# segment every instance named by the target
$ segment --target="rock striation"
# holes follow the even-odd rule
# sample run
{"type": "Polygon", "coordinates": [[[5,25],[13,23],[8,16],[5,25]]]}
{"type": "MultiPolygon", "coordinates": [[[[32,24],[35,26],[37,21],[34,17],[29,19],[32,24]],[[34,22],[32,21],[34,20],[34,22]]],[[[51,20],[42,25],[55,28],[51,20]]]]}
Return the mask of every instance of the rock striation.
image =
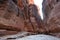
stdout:
{"type": "MultiPolygon", "coordinates": [[[[2,31],[3,30],[8,30],[6,31],[5,31],[6,33],[10,33],[8,31],[16,31],[15,34],[17,32],[24,31],[36,33],[40,33],[45,31],[46,30],[43,28],[42,28],[43,24],[42,26],[43,23],[39,15],[38,14],[38,10],[35,4],[29,4],[32,3],[26,0],[17,0],[19,1],[15,0],[3,0],[1,1],[0,2],[0,29],[3,29],[1,30],[2,32],[1,35],[3,33],[4,34],[4,31],[2,31]],[[43,29],[44,29],[45,30],[41,30],[43,29]],[[1,2],[2,2],[2,3],[1,4],[1,2]]],[[[13,34],[13,33],[12,32],[12,34],[13,34]]]]}
{"type": "Polygon", "coordinates": [[[60,4],[60,0],[44,0],[43,2],[43,6],[44,18],[44,22],[46,26],[47,31],[48,33],[52,33],[53,36],[55,33],[55,36],[58,36],[60,32],[60,20],[59,22],[60,18],[60,15],[59,17],[60,13],[60,6],[59,8],[60,4]]]}
{"type": "Polygon", "coordinates": [[[24,23],[25,25],[24,26],[25,27],[25,31],[28,31],[28,32],[35,32],[38,33],[38,32],[41,33],[41,32],[44,32],[45,30],[44,28],[41,27],[43,26],[43,23],[38,13],[38,9],[37,9],[37,6],[35,4],[33,4],[33,1],[31,2],[31,0],[28,1],[28,0],[20,0],[18,1],[18,6],[19,6],[19,8],[21,8],[23,12],[23,15],[24,15],[24,23]],[[43,30],[42,29],[43,29],[43,30]],[[41,31],[40,31],[41,30],[41,31]]]}
{"type": "MultiPolygon", "coordinates": [[[[24,22],[22,16],[17,17],[19,16],[17,16],[18,12],[18,8],[16,4],[11,0],[4,0],[0,1],[0,29],[3,29],[0,31],[4,30],[15,31],[22,31],[24,26],[24,22]],[[2,2],[2,3],[1,4],[1,2],[2,2]]],[[[8,33],[8,31],[5,32],[8,33]]],[[[3,31],[2,33],[4,33],[3,31]]]]}

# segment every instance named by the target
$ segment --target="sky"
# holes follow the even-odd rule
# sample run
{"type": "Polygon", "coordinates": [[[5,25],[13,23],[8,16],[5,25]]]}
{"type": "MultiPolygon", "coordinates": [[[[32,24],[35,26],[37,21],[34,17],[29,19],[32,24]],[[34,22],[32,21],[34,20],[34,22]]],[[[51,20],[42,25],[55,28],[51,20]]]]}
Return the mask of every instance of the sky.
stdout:
{"type": "Polygon", "coordinates": [[[42,4],[43,0],[34,0],[34,4],[38,6],[38,10],[40,11],[38,11],[40,16],[41,16],[42,21],[43,20],[43,16],[42,9],[42,4]]]}

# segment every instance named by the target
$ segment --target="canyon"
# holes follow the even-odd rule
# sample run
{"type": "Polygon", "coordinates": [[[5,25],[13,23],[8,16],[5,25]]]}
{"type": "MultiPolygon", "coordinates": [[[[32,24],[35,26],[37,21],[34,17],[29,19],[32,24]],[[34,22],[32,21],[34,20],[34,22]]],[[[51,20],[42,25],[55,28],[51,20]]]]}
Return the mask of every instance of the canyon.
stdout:
{"type": "Polygon", "coordinates": [[[59,37],[60,39],[60,0],[43,0],[42,6],[43,16],[44,19],[42,20],[38,12],[38,9],[36,5],[35,5],[33,0],[1,0],[0,3],[0,34],[1,36],[10,35],[16,34],[20,32],[30,32],[26,35],[30,34],[29,35],[35,34],[33,35],[40,34],[51,35],[52,36],[59,37]]]}

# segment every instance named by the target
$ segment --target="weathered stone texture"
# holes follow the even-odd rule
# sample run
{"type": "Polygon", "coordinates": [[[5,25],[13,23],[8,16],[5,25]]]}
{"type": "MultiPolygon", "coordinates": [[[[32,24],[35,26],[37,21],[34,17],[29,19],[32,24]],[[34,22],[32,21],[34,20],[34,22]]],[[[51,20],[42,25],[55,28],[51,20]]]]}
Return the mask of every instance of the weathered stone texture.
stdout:
{"type": "Polygon", "coordinates": [[[30,32],[34,32],[38,33],[39,31],[39,33],[44,31],[45,29],[41,27],[43,26],[42,23],[43,25],[43,23],[38,13],[38,10],[35,4],[33,4],[33,1],[31,4],[31,0],[27,1],[29,0],[19,0],[18,3],[18,5],[22,10],[24,14],[23,13],[24,17],[24,22],[25,26],[24,24],[25,30],[26,31],[30,32]],[[41,28],[44,30],[42,31],[40,31],[41,28]]]}
{"type": "MultiPolygon", "coordinates": [[[[17,16],[18,12],[18,8],[16,4],[13,4],[15,3],[11,0],[6,0],[4,1],[5,0],[1,1],[4,3],[0,3],[0,29],[3,29],[13,31],[23,31],[24,23],[22,16],[17,17],[19,16],[17,16]]],[[[7,31],[6,33],[8,33],[7,31]]],[[[12,32],[11,31],[11,33],[12,33],[12,32]]]]}
{"type": "Polygon", "coordinates": [[[52,33],[52,35],[56,33],[56,36],[59,35],[60,31],[60,0],[49,0],[51,1],[47,0],[43,2],[43,7],[44,15],[45,17],[44,18],[45,22],[44,20],[46,27],[48,33],[52,33]]]}
{"type": "MultiPolygon", "coordinates": [[[[19,31],[17,32],[24,31],[30,32],[39,33],[44,32],[46,30],[42,27],[43,25],[42,26],[43,23],[39,15],[38,14],[38,10],[36,6],[37,5],[32,4],[32,5],[27,2],[29,1],[25,0],[20,0],[16,1],[19,3],[15,3],[15,1],[13,0],[14,1],[10,0],[6,0],[4,1],[5,0],[1,1],[4,3],[0,3],[0,29],[4,30],[2,29],[12,31],[19,31]],[[31,10],[32,10],[32,11],[31,12],[31,10]]],[[[8,33],[8,31],[5,32],[8,33]]],[[[4,33],[4,32],[3,31],[3,33],[4,33]]],[[[13,34],[13,33],[12,32],[12,34],[13,34]]]]}

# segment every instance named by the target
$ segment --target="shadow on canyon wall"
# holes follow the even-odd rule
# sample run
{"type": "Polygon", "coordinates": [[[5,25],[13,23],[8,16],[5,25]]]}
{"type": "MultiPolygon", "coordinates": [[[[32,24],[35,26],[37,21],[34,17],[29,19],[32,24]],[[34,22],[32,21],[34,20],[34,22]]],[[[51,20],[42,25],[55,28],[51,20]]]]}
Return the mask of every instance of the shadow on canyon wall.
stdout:
{"type": "MultiPolygon", "coordinates": [[[[41,20],[41,19],[38,13],[38,10],[35,4],[30,4],[30,6],[27,0],[17,0],[19,1],[15,0],[0,0],[0,22],[1,26],[0,24],[0,29],[3,29],[9,31],[7,30],[12,31],[17,31],[14,33],[23,31],[30,32],[40,34],[46,34],[51,35],[60,36],[60,29],[59,24],[60,20],[59,22],[60,18],[59,19],[60,15],[59,17],[60,13],[60,6],[59,8],[60,4],[60,1],[58,0],[49,0],[51,1],[47,0],[46,1],[44,0],[43,2],[43,6],[42,10],[43,8],[44,20],[41,20]]],[[[4,33],[3,31],[1,34],[4,33]]]]}

